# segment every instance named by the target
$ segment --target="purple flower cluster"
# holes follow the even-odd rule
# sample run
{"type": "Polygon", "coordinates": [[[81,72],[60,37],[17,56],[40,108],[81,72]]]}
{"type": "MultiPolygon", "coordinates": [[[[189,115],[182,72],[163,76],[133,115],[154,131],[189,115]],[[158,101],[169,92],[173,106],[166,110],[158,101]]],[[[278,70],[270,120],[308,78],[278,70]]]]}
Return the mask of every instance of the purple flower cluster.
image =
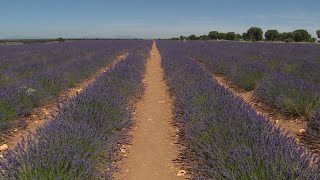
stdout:
{"type": "Polygon", "coordinates": [[[142,41],[73,41],[75,42],[44,44],[27,45],[15,46],[4,46],[0,47],[0,130],[1,134],[13,126],[23,126],[23,122],[13,122],[14,117],[28,116],[32,110],[34,108],[49,101],[52,98],[56,97],[60,92],[69,88],[84,80],[103,66],[110,64],[116,56],[122,53],[140,47],[145,47],[150,42],[142,41]]]}
{"type": "Polygon", "coordinates": [[[265,117],[258,115],[252,107],[245,103],[242,98],[235,96],[213,79],[211,75],[207,72],[193,59],[187,56],[185,49],[182,44],[176,42],[164,41],[158,41],[158,47],[161,53],[162,59],[162,65],[165,71],[165,77],[172,93],[175,97],[175,116],[177,121],[181,126],[182,134],[186,141],[187,150],[184,154],[189,162],[193,162],[193,169],[197,178],[210,179],[320,179],[320,162],[315,160],[305,149],[296,143],[294,139],[284,135],[282,131],[271,124],[265,117]],[[317,165],[310,166],[311,163],[315,163],[317,165]]]}
{"type": "MultiPolygon", "coordinates": [[[[184,48],[190,55],[204,64],[209,69],[217,74],[221,74],[238,86],[246,90],[254,90],[254,95],[256,99],[264,102],[274,108],[276,108],[291,116],[304,116],[311,119],[312,122],[316,121],[314,117],[315,111],[320,110],[320,46],[311,44],[263,43],[220,42],[199,41],[195,42],[181,43],[180,46],[184,48]]],[[[312,126],[316,123],[309,123],[309,128],[318,129],[312,126]]]]}
{"type": "Polygon", "coordinates": [[[312,117],[315,112],[320,106],[320,86],[313,82],[309,82],[289,74],[277,73],[272,73],[267,76],[262,80],[258,84],[254,92],[254,96],[261,100],[265,103],[270,105],[280,110],[289,115],[300,116],[312,117]]]}
{"type": "Polygon", "coordinates": [[[95,179],[104,178],[109,179],[111,176],[113,157],[117,143],[122,140],[123,136],[122,129],[128,126],[131,122],[131,108],[129,104],[134,99],[139,97],[143,90],[143,86],[142,79],[144,74],[146,59],[141,53],[147,54],[151,46],[151,42],[147,41],[143,47],[136,47],[125,60],[121,61],[101,76],[85,90],[73,99],[71,101],[70,105],[60,108],[57,116],[52,119],[49,123],[38,129],[34,135],[29,137],[12,150],[5,154],[0,166],[0,170],[1,178],[8,179],[95,179]]]}
{"type": "Polygon", "coordinates": [[[309,127],[307,131],[309,132],[307,133],[317,138],[318,139],[320,139],[320,108],[314,115],[314,116],[309,119],[308,123],[308,127],[309,127]]]}

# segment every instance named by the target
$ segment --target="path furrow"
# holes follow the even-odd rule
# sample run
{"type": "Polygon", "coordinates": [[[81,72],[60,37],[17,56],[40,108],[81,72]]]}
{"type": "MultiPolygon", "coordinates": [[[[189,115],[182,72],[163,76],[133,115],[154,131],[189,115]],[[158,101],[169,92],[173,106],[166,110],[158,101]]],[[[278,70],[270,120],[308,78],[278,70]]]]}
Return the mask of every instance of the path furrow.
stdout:
{"type": "Polygon", "coordinates": [[[144,81],[145,85],[145,91],[141,98],[136,104],[135,117],[135,123],[133,128],[129,135],[132,139],[130,144],[124,145],[122,150],[124,158],[119,164],[120,171],[114,174],[115,179],[138,180],[147,179],[145,180],[161,179],[166,180],[184,178],[184,176],[177,176],[179,170],[173,160],[178,159],[180,146],[178,145],[177,132],[173,125],[172,114],[173,103],[169,95],[168,88],[164,80],[163,70],[161,66],[161,57],[154,41],[150,54],[150,58],[147,63],[145,77],[144,81]]]}
{"type": "Polygon", "coordinates": [[[91,84],[95,82],[96,79],[120,61],[124,59],[128,56],[128,53],[124,53],[124,54],[117,56],[113,62],[107,66],[103,67],[89,78],[85,80],[80,84],[65,91],[60,94],[58,98],[49,104],[42,107],[35,108],[31,114],[27,121],[27,127],[23,130],[13,130],[13,131],[6,140],[5,142],[9,149],[13,149],[22,139],[22,138],[27,136],[28,134],[36,132],[37,128],[38,128],[46,123],[50,117],[56,115],[57,110],[59,106],[66,106],[70,100],[75,97],[84,90],[91,84]]]}

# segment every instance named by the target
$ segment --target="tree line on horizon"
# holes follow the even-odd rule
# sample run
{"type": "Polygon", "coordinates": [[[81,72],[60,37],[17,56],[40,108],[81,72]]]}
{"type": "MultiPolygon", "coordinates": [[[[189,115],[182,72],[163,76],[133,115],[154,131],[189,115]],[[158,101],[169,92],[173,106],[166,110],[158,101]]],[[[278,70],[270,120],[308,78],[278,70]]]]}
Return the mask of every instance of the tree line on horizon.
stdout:
{"type": "MultiPolygon", "coordinates": [[[[215,31],[211,31],[206,35],[197,36],[193,34],[189,36],[183,36],[171,38],[169,39],[174,40],[221,40],[242,41],[271,41],[292,42],[315,42],[317,39],[311,36],[307,30],[303,29],[298,29],[291,32],[284,32],[280,33],[278,30],[274,29],[268,30],[264,33],[262,29],[258,27],[251,27],[246,32],[241,35],[242,34],[237,34],[234,32],[227,32],[227,33],[215,31]]],[[[320,30],[317,30],[316,33],[318,38],[320,38],[320,30]]]]}

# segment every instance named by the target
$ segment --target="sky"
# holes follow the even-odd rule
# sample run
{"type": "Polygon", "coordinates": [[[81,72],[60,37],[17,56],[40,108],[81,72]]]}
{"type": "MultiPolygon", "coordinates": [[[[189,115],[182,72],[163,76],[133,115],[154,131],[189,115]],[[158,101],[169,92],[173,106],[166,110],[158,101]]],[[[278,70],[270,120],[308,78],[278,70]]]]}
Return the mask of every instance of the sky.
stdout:
{"type": "Polygon", "coordinates": [[[251,27],[256,26],[260,27],[265,31],[269,29],[276,29],[281,32],[304,28],[315,37],[315,31],[320,28],[320,0],[270,0],[266,1],[252,0],[151,0],[39,0],[0,0],[0,38],[54,38],[58,37],[71,38],[97,37],[104,38],[167,38],[177,36],[194,34],[199,35],[208,34],[209,31],[215,30],[223,32],[227,32],[232,31],[241,34],[251,27]]]}

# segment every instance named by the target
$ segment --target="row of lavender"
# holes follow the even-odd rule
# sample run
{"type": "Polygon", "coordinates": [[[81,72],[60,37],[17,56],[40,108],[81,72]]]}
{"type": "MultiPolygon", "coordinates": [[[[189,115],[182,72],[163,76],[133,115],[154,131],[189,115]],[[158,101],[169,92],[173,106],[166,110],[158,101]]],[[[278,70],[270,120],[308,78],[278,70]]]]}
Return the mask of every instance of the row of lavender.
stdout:
{"type": "Polygon", "coordinates": [[[193,169],[197,177],[205,179],[320,179],[320,162],[311,162],[315,160],[305,150],[305,149],[296,143],[294,139],[283,135],[280,129],[276,128],[266,119],[262,116],[258,115],[253,109],[240,98],[235,96],[212,79],[212,75],[207,72],[196,62],[192,58],[188,57],[183,48],[178,48],[177,42],[158,41],[158,46],[162,56],[162,65],[165,71],[165,77],[173,95],[175,96],[175,116],[181,127],[182,133],[187,143],[187,148],[185,154],[189,162],[193,162],[193,169]],[[312,163],[318,164],[312,167],[308,166],[312,163]]]}
{"type": "Polygon", "coordinates": [[[5,179],[111,179],[111,174],[114,154],[118,143],[123,139],[122,129],[131,124],[131,108],[129,104],[134,99],[139,97],[143,90],[143,85],[142,80],[145,69],[147,51],[151,45],[148,41],[149,46],[131,53],[125,60],[121,61],[101,76],[88,88],[71,101],[70,105],[59,110],[59,114],[43,127],[38,129],[34,136],[30,137],[11,151],[4,155],[5,159],[1,161],[0,170],[1,177],[5,179]]]}
{"type": "Polygon", "coordinates": [[[77,84],[94,73],[101,67],[110,64],[116,56],[125,51],[129,51],[140,46],[146,46],[147,42],[143,41],[76,41],[74,42],[39,45],[5,46],[0,48],[1,55],[0,64],[0,79],[2,80],[0,84],[0,130],[2,134],[13,126],[24,126],[24,122],[16,122],[12,120],[17,117],[28,116],[33,108],[45,103],[52,98],[56,97],[59,93],[77,84]]]}
{"type": "Polygon", "coordinates": [[[272,43],[250,43],[228,42],[190,42],[183,45],[193,57],[205,64],[211,70],[217,74],[221,74],[245,90],[254,90],[254,97],[258,100],[278,109],[291,116],[304,116],[310,119],[308,133],[320,136],[320,117],[315,112],[320,110],[320,46],[312,44],[294,44],[272,43]]]}

